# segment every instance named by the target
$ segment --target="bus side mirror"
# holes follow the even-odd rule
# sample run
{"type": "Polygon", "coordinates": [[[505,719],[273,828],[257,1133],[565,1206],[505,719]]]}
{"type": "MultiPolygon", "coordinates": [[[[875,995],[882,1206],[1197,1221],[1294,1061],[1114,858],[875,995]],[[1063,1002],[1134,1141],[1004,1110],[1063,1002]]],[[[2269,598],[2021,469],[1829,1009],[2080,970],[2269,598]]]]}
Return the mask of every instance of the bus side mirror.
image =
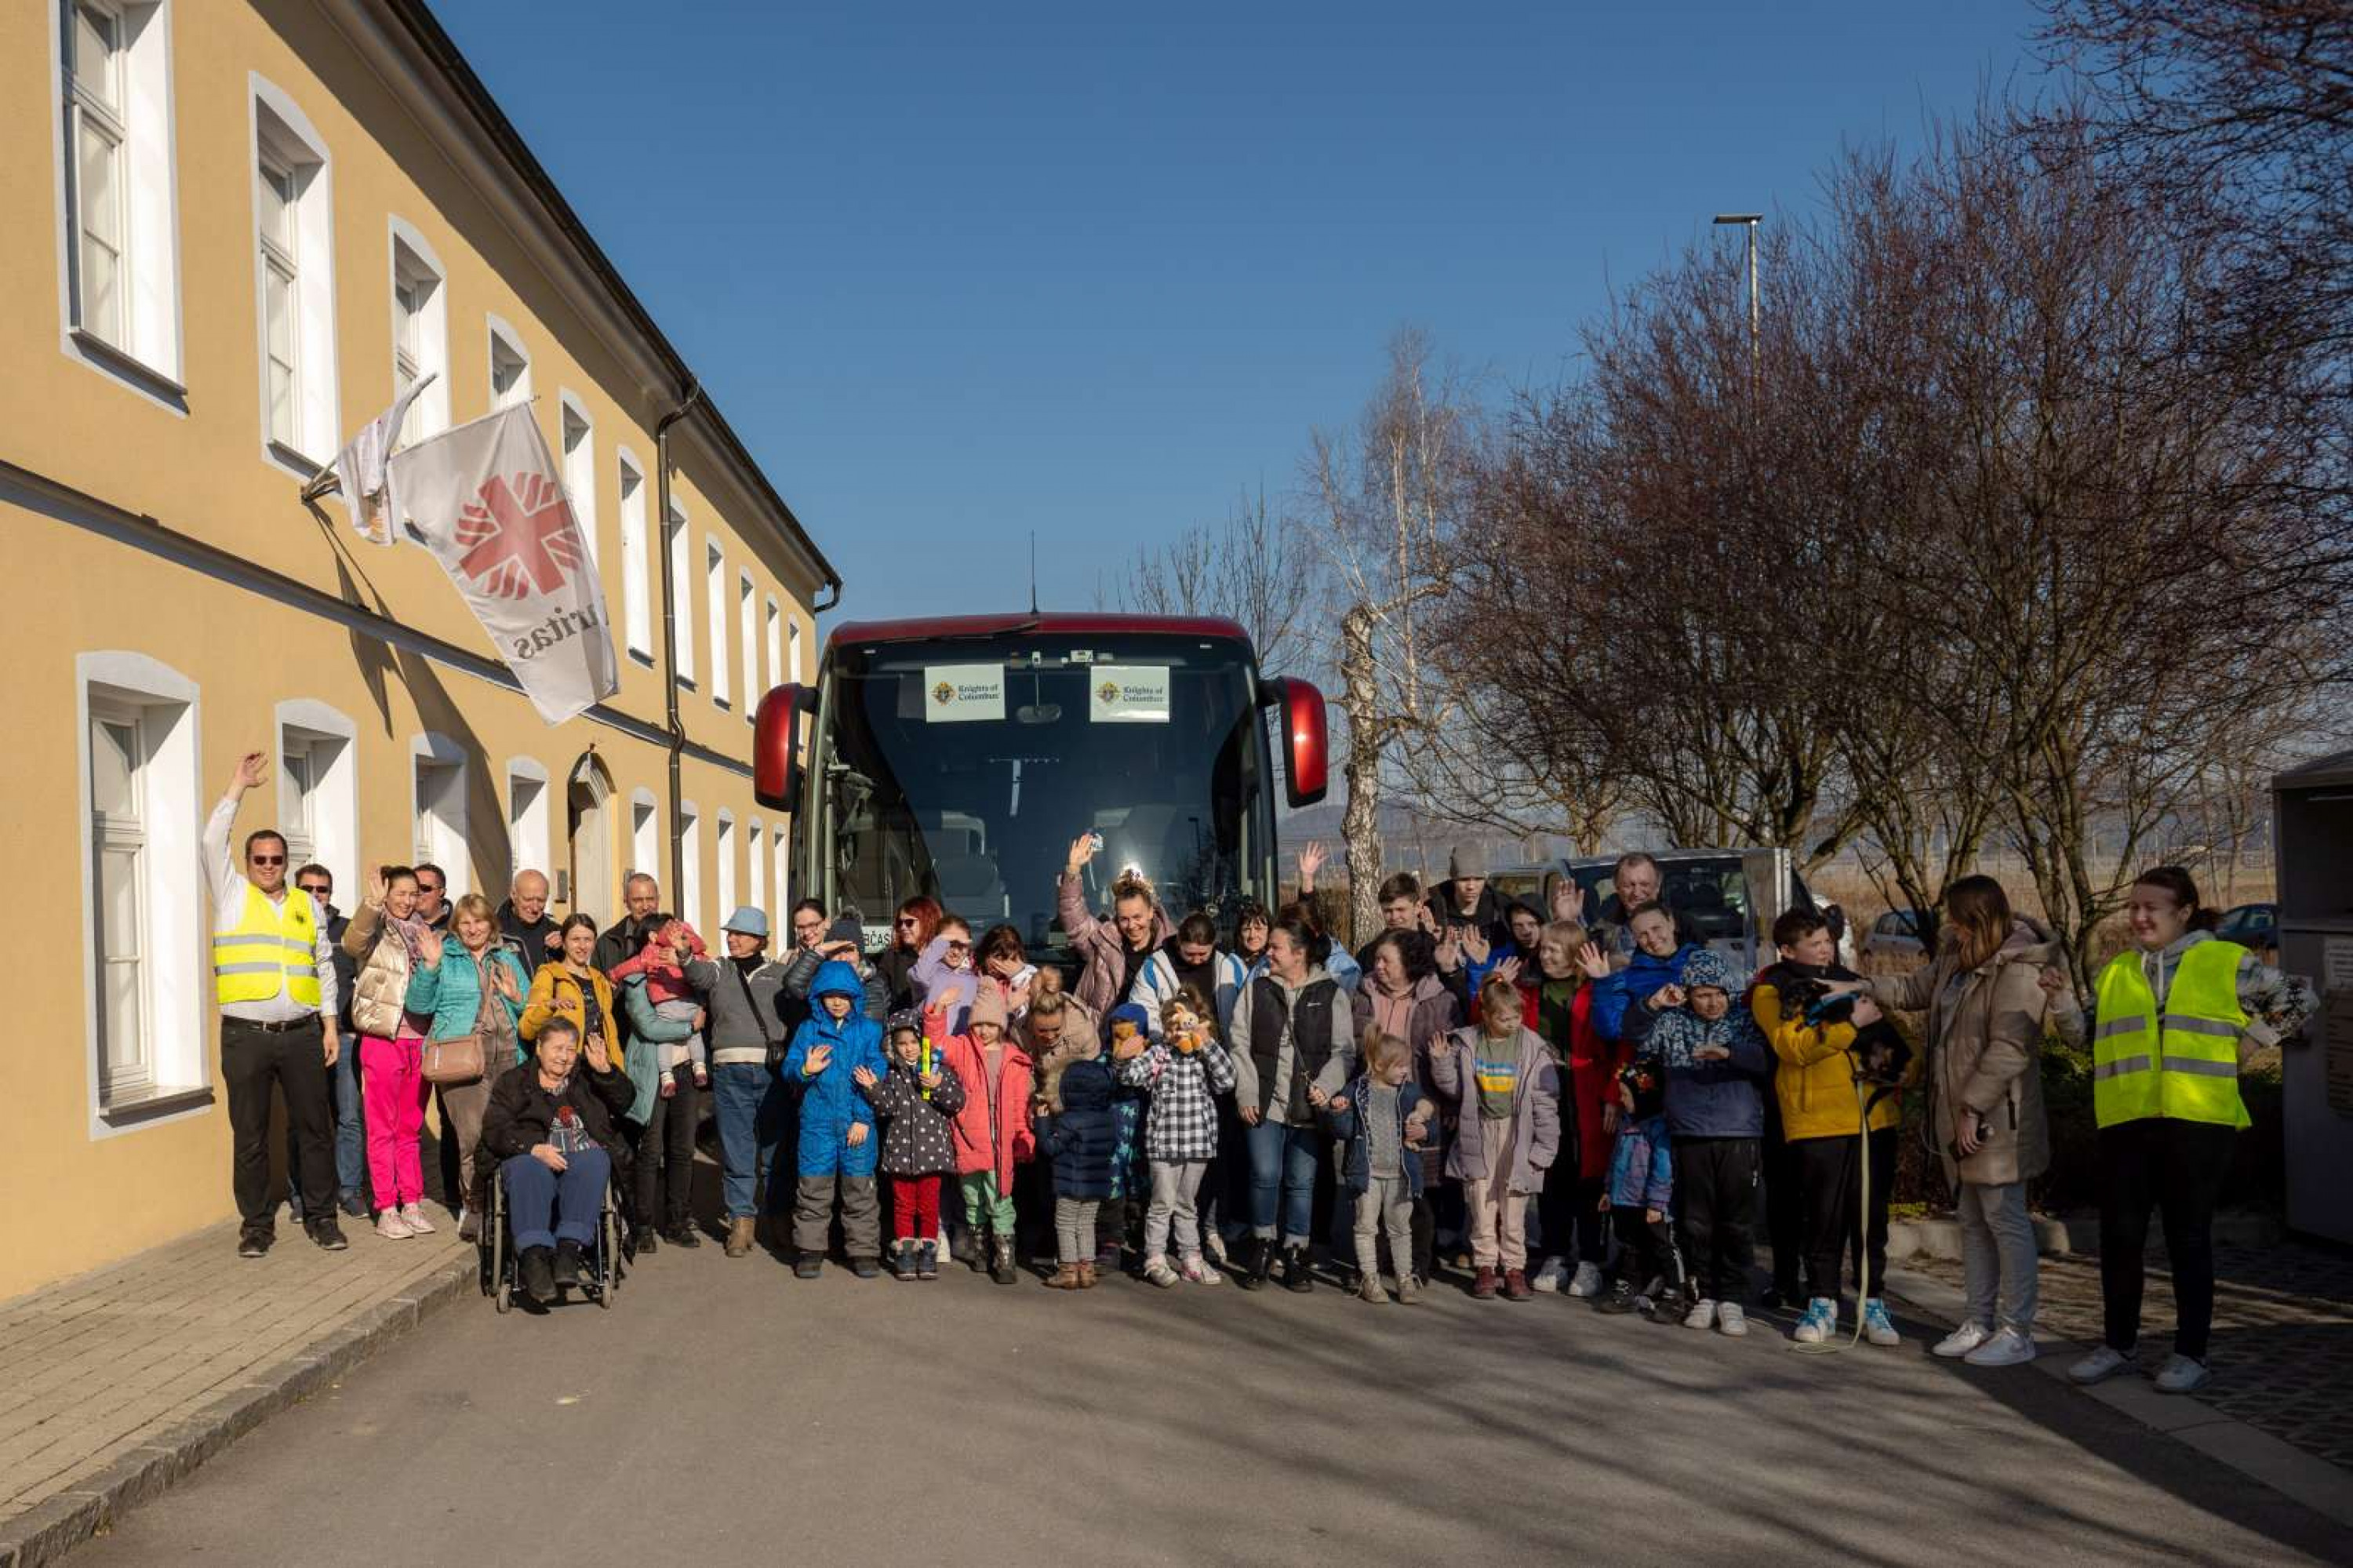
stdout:
{"type": "Polygon", "coordinates": [[[815,710],[817,694],[812,687],[796,683],[773,687],[762,697],[756,713],[753,758],[755,799],[769,810],[797,810],[802,790],[804,762],[800,753],[801,716],[815,710]]]}
{"type": "Polygon", "coordinates": [[[1293,677],[1266,682],[1269,701],[1281,706],[1286,739],[1286,795],[1291,808],[1299,809],[1322,801],[1328,789],[1328,756],[1325,704],[1320,690],[1311,683],[1293,677]]]}

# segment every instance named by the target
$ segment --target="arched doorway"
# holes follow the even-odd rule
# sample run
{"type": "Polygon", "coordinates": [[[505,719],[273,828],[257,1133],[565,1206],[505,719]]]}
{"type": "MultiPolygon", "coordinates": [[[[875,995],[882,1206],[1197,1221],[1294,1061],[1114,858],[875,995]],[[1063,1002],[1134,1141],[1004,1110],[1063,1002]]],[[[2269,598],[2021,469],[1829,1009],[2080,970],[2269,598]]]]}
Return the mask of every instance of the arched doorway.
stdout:
{"type": "Polygon", "coordinates": [[[610,851],[611,826],[607,804],[615,787],[609,773],[593,750],[583,753],[574,765],[567,779],[567,875],[565,900],[568,913],[587,913],[605,925],[617,916],[618,908],[610,851]]]}

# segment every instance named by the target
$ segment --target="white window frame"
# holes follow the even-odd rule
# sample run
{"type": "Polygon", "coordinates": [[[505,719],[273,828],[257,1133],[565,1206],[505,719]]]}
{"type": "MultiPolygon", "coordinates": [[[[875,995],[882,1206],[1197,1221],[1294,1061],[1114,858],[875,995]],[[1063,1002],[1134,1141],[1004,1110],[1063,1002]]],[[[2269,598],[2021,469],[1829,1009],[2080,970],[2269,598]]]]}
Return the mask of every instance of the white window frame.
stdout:
{"type": "Polygon", "coordinates": [[[77,802],[83,914],[83,988],[89,1135],[94,1140],[205,1112],[211,1101],[207,1019],[210,986],[199,955],[208,953],[210,900],[200,856],[200,830],[210,805],[201,788],[200,689],[178,672],[138,652],[108,651],[79,654],[76,661],[79,779],[77,802]],[[95,715],[111,712],[136,715],[143,757],[140,893],[142,900],[140,952],[146,1083],[137,1093],[110,1094],[100,998],[94,970],[101,945],[90,735],[95,715]]]}
{"type": "Polygon", "coordinates": [[[489,409],[494,411],[532,400],[532,357],[521,334],[501,317],[492,313],[486,315],[486,387],[489,409]],[[513,381],[502,393],[499,387],[501,354],[517,366],[513,381]]]}
{"type": "Polygon", "coordinates": [[[683,800],[681,805],[682,872],[684,885],[677,891],[678,901],[675,912],[699,931],[705,929],[702,907],[702,877],[700,813],[693,800],[683,800]]]}
{"type": "Polygon", "coordinates": [[[723,546],[716,535],[705,535],[705,572],[708,637],[711,652],[711,694],[714,705],[723,709],[730,706],[732,695],[729,646],[729,588],[723,546]]]}
{"type": "Polygon", "coordinates": [[[793,900],[788,887],[789,847],[786,829],[781,825],[772,827],[771,928],[781,932],[786,928],[786,916],[793,900]]]}
{"type": "Polygon", "coordinates": [[[324,141],[289,96],[257,74],[250,76],[252,248],[255,262],[255,321],[260,443],[264,460],[307,481],[341,448],[333,271],[332,166],[324,141]],[[268,298],[270,276],[282,269],[290,271],[292,381],[290,419],[285,431],[274,430],[271,415],[268,298]],[[265,170],[283,171],[291,195],[290,244],[265,234],[261,190],[265,170]]]}
{"type": "Polygon", "coordinates": [[[732,810],[723,807],[717,813],[714,848],[717,897],[716,913],[720,921],[731,918],[736,906],[737,885],[735,856],[737,841],[736,823],[732,810]]]}
{"type": "Polygon", "coordinates": [[[744,688],[742,708],[747,723],[755,720],[758,699],[764,693],[759,682],[759,599],[751,570],[742,567],[738,573],[737,594],[741,663],[744,688]]]}
{"type": "Polygon", "coordinates": [[[504,789],[501,806],[506,821],[510,849],[510,878],[526,869],[538,871],[548,876],[552,890],[554,879],[551,865],[551,822],[553,792],[547,769],[534,758],[516,756],[506,760],[503,772],[504,789]]]}
{"type": "Polygon", "coordinates": [[[624,875],[646,874],[654,876],[659,883],[662,876],[659,802],[649,789],[640,787],[632,791],[630,797],[630,863],[624,875]]]}
{"type": "Polygon", "coordinates": [[[405,219],[388,217],[388,298],[395,364],[393,398],[400,395],[404,372],[413,372],[417,378],[432,377],[411,406],[399,434],[409,443],[447,430],[451,423],[450,377],[448,373],[447,270],[424,235],[405,219]],[[418,304],[413,314],[403,307],[403,290],[415,293],[418,304]]]}
{"type": "Polygon", "coordinates": [[[295,868],[309,860],[325,866],[333,877],[338,901],[344,909],[358,906],[358,730],[353,720],[331,705],[310,699],[290,699],[276,705],[278,803],[277,824],[288,836],[290,881],[295,868]],[[298,752],[305,757],[309,779],[307,796],[289,762],[298,752]]]}
{"type": "Polygon", "coordinates": [[[558,456],[566,494],[573,507],[575,522],[585,541],[592,571],[599,566],[600,553],[597,524],[595,423],[583,400],[568,389],[558,388],[558,456]]]}
{"type": "Polygon", "coordinates": [[[176,413],[186,414],[177,211],[175,124],[173,101],[173,0],[49,0],[51,77],[61,352],[176,413]],[[118,313],[108,323],[83,320],[79,143],[85,120],[114,143],[118,313]],[[76,17],[85,8],[111,19],[118,44],[99,83],[75,69],[76,17]]]}
{"type": "Polygon", "coordinates": [[[786,679],[787,683],[798,683],[804,679],[802,672],[802,632],[798,619],[788,619],[786,631],[787,643],[786,679]]]}
{"type": "Polygon", "coordinates": [[[767,685],[770,689],[786,683],[783,661],[783,620],[778,599],[773,594],[765,599],[765,638],[766,656],[767,685]]]}
{"type": "Polygon", "coordinates": [[[746,883],[744,905],[765,911],[767,907],[766,889],[767,840],[761,818],[755,815],[746,819],[744,833],[746,883]]]}
{"type": "Polygon", "coordinates": [[[672,660],[678,683],[691,688],[695,683],[693,619],[686,608],[692,577],[689,516],[684,506],[673,498],[665,527],[665,547],[670,551],[670,607],[672,634],[672,660]]]}
{"type": "Polygon", "coordinates": [[[412,826],[411,863],[436,863],[446,876],[445,901],[452,902],[472,889],[468,832],[470,769],[466,750],[448,736],[431,732],[412,736],[410,747],[408,820],[412,826]],[[443,809],[428,819],[425,785],[427,769],[449,775],[442,795],[443,809]]]}
{"type": "Polygon", "coordinates": [[[627,652],[649,667],[654,660],[651,623],[650,561],[648,543],[645,469],[627,446],[617,448],[619,527],[623,580],[624,641],[627,652]]]}

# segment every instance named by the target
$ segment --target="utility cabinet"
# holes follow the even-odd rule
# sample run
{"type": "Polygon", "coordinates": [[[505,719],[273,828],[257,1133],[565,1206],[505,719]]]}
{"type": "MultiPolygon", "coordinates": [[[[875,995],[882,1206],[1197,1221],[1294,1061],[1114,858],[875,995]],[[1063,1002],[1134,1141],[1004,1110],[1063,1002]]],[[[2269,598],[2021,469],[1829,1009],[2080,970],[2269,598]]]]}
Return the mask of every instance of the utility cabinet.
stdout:
{"type": "Polygon", "coordinates": [[[2280,966],[2288,973],[2310,978],[2321,994],[2321,1009],[2300,1039],[2284,1042],[2283,1089],[2287,1224],[2292,1230],[2340,1242],[2353,1242],[2353,751],[2345,751],[2284,771],[2274,779],[2280,966]]]}

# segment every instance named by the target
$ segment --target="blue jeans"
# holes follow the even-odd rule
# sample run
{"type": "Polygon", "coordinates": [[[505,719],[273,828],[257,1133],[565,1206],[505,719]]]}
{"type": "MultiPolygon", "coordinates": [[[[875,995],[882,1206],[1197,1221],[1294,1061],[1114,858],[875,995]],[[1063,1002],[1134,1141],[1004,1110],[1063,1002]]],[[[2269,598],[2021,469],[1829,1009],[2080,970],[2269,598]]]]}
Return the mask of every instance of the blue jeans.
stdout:
{"type": "Polygon", "coordinates": [[[1327,1138],[1314,1127],[1291,1127],[1263,1120],[1245,1129],[1250,1160],[1250,1218],[1253,1234],[1264,1239],[1277,1236],[1278,1204],[1283,1245],[1306,1245],[1311,1242],[1313,1200],[1320,1157],[1327,1138]]]}
{"type": "MultiPolygon", "coordinates": [[[[359,1035],[348,1029],[342,1033],[337,1062],[327,1071],[331,1104],[334,1118],[333,1146],[339,1196],[346,1200],[358,1199],[364,1204],[369,1195],[363,1112],[363,1099],[358,1074],[359,1035]]],[[[287,1142],[287,1158],[290,1207],[299,1212],[301,1183],[297,1139],[290,1125],[287,1142]]]]}
{"type": "Polygon", "coordinates": [[[517,1252],[534,1247],[550,1247],[565,1239],[585,1247],[593,1244],[610,1173],[609,1155],[593,1148],[566,1156],[567,1169],[557,1174],[530,1154],[513,1156],[502,1163],[509,1228],[517,1252]]]}
{"type": "Polygon", "coordinates": [[[711,1090],[722,1153],[723,1209],[730,1219],[787,1212],[792,1202],[792,1182],[769,1181],[777,1149],[786,1135],[790,1106],[783,1084],[763,1065],[727,1063],[711,1068],[711,1090]],[[760,1184],[766,1186],[765,1203],[759,1199],[760,1184]]]}

